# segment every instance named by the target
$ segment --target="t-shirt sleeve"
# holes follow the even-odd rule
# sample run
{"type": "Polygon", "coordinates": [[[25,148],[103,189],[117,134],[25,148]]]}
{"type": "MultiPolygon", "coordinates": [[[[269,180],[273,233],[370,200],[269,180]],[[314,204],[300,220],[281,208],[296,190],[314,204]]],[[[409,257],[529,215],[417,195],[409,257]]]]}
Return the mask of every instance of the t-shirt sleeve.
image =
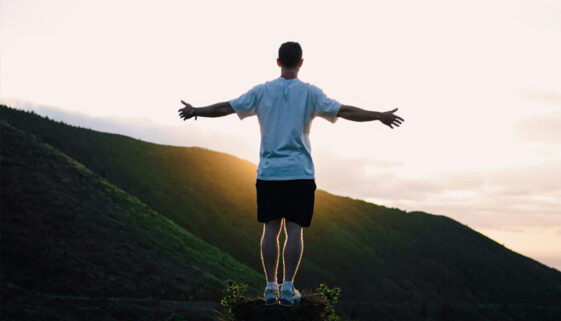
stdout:
{"type": "Polygon", "coordinates": [[[252,115],[256,115],[256,111],[263,89],[263,85],[256,85],[251,89],[237,98],[229,101],[229,102],[233,109],[241,120],[252,115]]]}
{"type": "Polygon", "coordinates": [[[331,122],[331,123],[335,123],[338,119],[337,115],[340,109],[342,104],[337,101],[326,96],[324,92],[320,89],[314,86],[313,89],[314,97],[314,101],[313,116],[319,116],[331,122]]]}

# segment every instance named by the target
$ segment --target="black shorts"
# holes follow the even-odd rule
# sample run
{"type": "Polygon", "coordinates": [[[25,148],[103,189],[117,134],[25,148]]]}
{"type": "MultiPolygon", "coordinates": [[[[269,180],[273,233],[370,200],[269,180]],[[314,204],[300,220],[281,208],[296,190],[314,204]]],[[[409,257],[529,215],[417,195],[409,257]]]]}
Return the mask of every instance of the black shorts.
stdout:
{"type": "Polygon", "coordinates": [[[298,224],[304,227],[309,227],[313,216],[315,191],[317,187],[314,179],[278,180],[264,180],[256,179],[257,203],[257,214],[258,222],[264,223],[272,219],[283,217],[287,220],[298,224]]]}

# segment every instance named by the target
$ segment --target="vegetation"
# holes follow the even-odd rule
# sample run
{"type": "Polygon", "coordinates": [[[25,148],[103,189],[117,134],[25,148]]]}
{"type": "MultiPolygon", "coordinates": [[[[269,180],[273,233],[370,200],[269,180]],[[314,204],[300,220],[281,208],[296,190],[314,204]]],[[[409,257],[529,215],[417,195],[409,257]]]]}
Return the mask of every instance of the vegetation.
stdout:
{"type": "Polygon", "coordinates": [[[243,292],[245,292],[247,285],[242,283],[241,284],[233,280],[228,280],[226,288],[224,290],[224,296],[220,302],[224,310],[222,314],[222,320],[226,321],[235,320],[235,313],[236,307],[244,302],[246,300],[242,296],[243,292]]]}
{"type": "MultiPolygon", "coordinates": [[[[345,289],[337,304],[337,310],[357,320],[382,319],[409,320],[424,316],[430,319],[448,315],[467,316],[473,320],[503,318],[507,311],[517,311],[508,317],[513,320],[531,320],[534,312],[545,320],[556,313],[561,297],[561,272],[510,250],[472,229],[447,217],[419,212],[407,212],[345,197],[337,196],[317,189],[313,225],[305,231],[306,252],[295,281],[300,289],[315,289],[321,282],[345,289]]],[[[249,283],[248,295],[261,295],[264,282],[259,255],[259,240],[262,226],[256,222],[255,176],[256,165],[230,155],[196,147],[178,147],[153,144],[120,135],[103,133],[71,126],[18,110],[0,106],[0,118],[23,131],[28,132],[72,158],[99,179],[135,201],[126,202],[117,197],[111,201],[142,212],[144,208],[167,218],[177,235],[189,235],[195,244],[211,244],[220,257],[227,253],[222,264],[208,256],[202,259],[193,254],[192,261],[184,260],[185,267],[196,263],[203,276],[207,270],[203,263],[209,260],[209,273],[215,277],[217,284],[229,278],[249,283]],[[239,274],[230,273],[227,262],[232,258],[250,267],[250,273],[240,267],[239,274]]],[[[86,187],[77,179],[69,182],[79,183],[75,190],[62,189],[51,197],[65,197],[66,193],[89,194],[79,190],[86,187]]],[[[24,200],[37,204],[54,204],[37,192],[24,200]]],[[[94,204],[107,202],[104,197],[89,202],[89,211],[100,206],[94,204]]],[[[166,232],[162,227],[159,245],[168,243],[166,232]]],[[[152,222],[145,220],[143,228],[152,229],[152,222]]],[[[22,180],[22,189],[31,183],[22,180]]],[[[63,184],[52,189],[69,188],[63,184]]],[[[173,244],[168,254],[173,257],[173,244]]],[[[59,158],[51,162],[55,168],[59,158]]],[[[138,243],[135,248],[146,246],[138,243]]]]}
{"type": "Polygon", "coordinates": [[[322,296],[329,304],[326,309],[327,319],[329,321],[338,321],[339,317],[336,315],[334,307],[338,300],[341,290],[340,288],[329,289],[327,285],[322,283],[317,290],[322,296]]]}
{"type": "Polygon", "coordinates": [[[1,147],[1,223],[2,311],[3,319],[42,319],[43,309],[51,303],[60,309],[56,319],[69,320],[81,310],[75,304],[92,304],[90,313],[105,305],[108,313],[113,313],[118,303],[136,307],[134,318],[140,320],[164,319],[168,311],[145,300],[182,301],[186,304],[175,304],[178,310],[210,318],[226,281],[230,277],[242,280],[255,289],[260,288],[264,281],[263,276],[217,248],[208,244],[72,159],[36,138],[0,121],[1,147]]]}
{"type": "Polygon", "coordinates": [[[330,289],[323,283],[316,293],[303,293],[302,300],[300,304],[293,307],[271,306],[265,306],[264,301],[262,297],[249,298],[243,295],[245,289],[247,285],[230,280],[227,286],[224,290],[224,297],[221,301],[222,309],[219,313],[220,315],[219,320],[224,321],[279,321],[283,320],[298,321],[337,321],[341,319],[336,314],[334,308],[334,304],[341,289],[330,289]]]}

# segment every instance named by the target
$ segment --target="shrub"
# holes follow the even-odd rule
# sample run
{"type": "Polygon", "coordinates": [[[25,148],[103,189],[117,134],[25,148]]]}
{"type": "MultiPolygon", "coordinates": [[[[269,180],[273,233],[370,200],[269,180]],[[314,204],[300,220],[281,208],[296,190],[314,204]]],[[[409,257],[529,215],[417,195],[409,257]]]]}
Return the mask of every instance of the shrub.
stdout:
{"type": "Polygon", "coordinates": [[[330,305],[326,308],[326,312],[328,317],[327,321],[338,321],[339,317],[335,314],[334,306],[338,301],[339,296],[341,292],[341,288],[335,287],[333,289],[329,289],[327,285],[321,282],[320,287],[316,289],[329,304],[330,305]]]}
{"type": "Polygon", "coordinates": [[[243,299],[242,294],[247,288],[247,284],[239,283],[233,280],[228,279],[226,282],[226,287],[223,291],[224,295],[220,302],[225,311],[221,313],[221,319],[225,321],[234,320],[234,308],[241,303],[243,299]]]}

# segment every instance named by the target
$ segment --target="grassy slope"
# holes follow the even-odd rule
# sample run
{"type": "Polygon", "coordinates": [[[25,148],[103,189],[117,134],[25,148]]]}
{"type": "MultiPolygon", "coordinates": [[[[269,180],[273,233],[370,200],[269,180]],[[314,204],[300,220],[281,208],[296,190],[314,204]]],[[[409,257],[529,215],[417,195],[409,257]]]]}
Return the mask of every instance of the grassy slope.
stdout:
{"type": "MultiPolygon", "coordinates": [[[[312,227],[305,231],[305,255],[296,282],[304,287],[315,287],[321,281],[326,281],[330,286],[343,286],[342,303],[354,301],[356,305],[378,302],[396,303],[403,302],[506,302],[524,304],[550,304],[561,301],[561,272],[511,251],[481,234],[447,217],[419,212],[408,213],[318,190],[316,194],[316,209],[312,227]]],[[[256,165],[230,155],[196,147],[186,148],[151,144],[120,135],[108,134],[70,126],[9,108],[0,108],[0,118],[37,135],[119,186],[201,238],[223,249],[239,260],[260,271],[259,252],[260,225],[256,223],[255,178],[256,165]]]]}
{"type": "MultiPolygon", "coordinates": [[[[217,248],[208,244],[82,165],[34,136],[21,131],[0,120],[1,154],[1,216],[2,288],[37,291],[44,294],[77,297],[101,297],[152,298],[160,300],[210,300],[215,302],[221,297],[226,278],[236,278],[250,284],[255,294],[262,290],[263,276],[217,248]]],[[[4,304],[13,300],[13,295],[2,292],[3,312],[9,316],[17,304],[4,304]]]]}

